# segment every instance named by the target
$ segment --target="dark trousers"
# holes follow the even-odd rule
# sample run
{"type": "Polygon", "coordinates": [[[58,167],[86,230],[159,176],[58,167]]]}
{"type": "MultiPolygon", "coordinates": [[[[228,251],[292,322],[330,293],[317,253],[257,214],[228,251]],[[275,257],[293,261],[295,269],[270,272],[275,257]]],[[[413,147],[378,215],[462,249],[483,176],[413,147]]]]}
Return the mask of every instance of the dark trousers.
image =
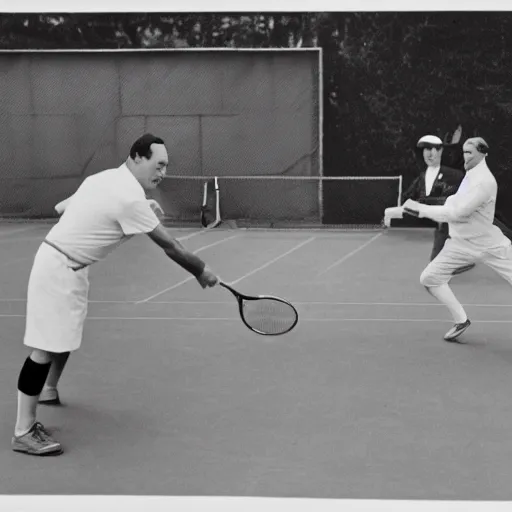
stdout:
{"type": "Polygon", "coordinates": [[[434,241],[432,249],[431,256],[430,260],[432,261],[439,253],[443,248],[446,241],[449,237],[448,224],[442,224],[437,226],[434,232],[434,241]]]}

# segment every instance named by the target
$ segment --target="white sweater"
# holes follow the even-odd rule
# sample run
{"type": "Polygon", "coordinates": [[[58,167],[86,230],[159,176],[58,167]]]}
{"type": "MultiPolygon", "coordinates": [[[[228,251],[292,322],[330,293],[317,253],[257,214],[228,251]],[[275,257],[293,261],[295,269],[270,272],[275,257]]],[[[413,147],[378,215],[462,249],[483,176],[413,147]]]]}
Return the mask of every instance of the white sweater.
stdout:
{"type": "Polygon", "coordinates": [[[479,164],[467,172],[457,192],[453,195],[448,197],[444,205],[420,205],[420,217],[426,217],[438,222],[448,222],[450,237],[454,239],[464,239],[483,249],[510,245],[510,241],[498,227],[494,225],[495,207],[498,187],[494,176],[489,169],[484,158],[479,164]]]}

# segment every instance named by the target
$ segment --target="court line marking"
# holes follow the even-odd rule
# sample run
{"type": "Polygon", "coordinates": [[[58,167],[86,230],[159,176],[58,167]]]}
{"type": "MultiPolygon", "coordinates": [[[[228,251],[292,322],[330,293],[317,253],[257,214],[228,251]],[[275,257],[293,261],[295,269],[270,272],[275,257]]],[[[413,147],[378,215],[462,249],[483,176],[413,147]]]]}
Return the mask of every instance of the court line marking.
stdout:
{"type": "MultiPolygon", "coordinates": [[[[177,283],[169,287],[146,298],[135,302],[135,304],[139,304],[146,303],[155,298],[163,294],[173,290],[178,287],[192,280],[196,279],[194,276],[190,275],[188,277],[177,283]]],[[[240,236],[239,233],[231,236],[217,241],[202,247],[192,252],[196,254],[200,252],[240,236]]]]}
{"type": "MultiPolygon", "coordinates": [[[[381,322],[409,323],[430,322],[444,323],[453,324],[453,320],[442,318],[411,319],[399,318],[301,318],[298,323],[309,323],[328,322],[332,323],[355,322],[372,322],[376,323],[381,322]]],[[[173,317],[129,316],[130,317],[112,316],[90,316],[85,320],[104,320],[115,321],[119,320],[152,321],[188,321],[197,322],[236,321],[241,321],[239,317],[182,317],[184,316],[173,317]]],[[[471,324],[512,324],[512,320],[475,320],[471,319],[471,324]]],[[[0,318],[25,318],[25,314],[0,314],[0,318]]]]}
{"type": "Polygon", "coordinates": [[[295,246],[291,249],[280,255],[267,262],[259,267],[256,268],[235,280],[230,282],[229,284],[234,285],[238,283],[242,280],[253,275],[259,271],[264,269],[283,258],[316,239],[317,238],[313,236],[295,246]]]}
{"type": "MultiPolygon", "coordinates": [[[[401,303],[369,302],[342,302],[310,301],[298,301],[290,300],[295,305],[323,305],[327,306],[331,305],[350,306],[374,306],[413,307],[439,307],[444,308],[445,306],[439,303],[401,303]]],[[[176,300],[168,301],[152,301],[151,304],[170,305],[199,305],[232,304],[234,301],[214,301],[192,300],[188,301],[176,300]]],[[[89,300],[88,304],[108,304],[131,305],[139,303],[139,301],[115,300],[89,300]]],[[[463,303],[463,307],[503,308],[511,308],[512,304],[487,304],[463,303]]],[[[0,303],[21,302],[26,302],[27,298],[16,298],[12,299],[6,298],[0,298],[0,303]]]]}
{"type": "Polygon", "coordinates": [[[196,231],[182,237],[176,237],[176,241],[177,240],[181,242],[182,241],[188,240],[200,234],[204,234],[206,231],[198,230],[200,231],[196,231]]]}
{"type": "Polygon", "coordinates": [[[318,272],[317,277],[322,276],[330,270],[339,265],[343,263],[356,254],[365,248],[382,235],[384,233],[380,232],[364,243],[363,244],[347,254],[319,273],[318,272]]]}

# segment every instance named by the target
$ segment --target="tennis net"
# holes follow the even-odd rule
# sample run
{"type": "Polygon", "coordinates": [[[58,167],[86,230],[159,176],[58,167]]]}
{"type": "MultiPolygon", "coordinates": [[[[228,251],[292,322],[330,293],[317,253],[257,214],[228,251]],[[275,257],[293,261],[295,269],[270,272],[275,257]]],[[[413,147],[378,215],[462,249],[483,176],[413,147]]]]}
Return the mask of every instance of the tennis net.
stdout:
{"type": "Polygon", "coordinates": [[[199,223],[204,227],[214,227],[225,221],[232,221],[241,226],[311,224],[317,225],[372,226],[381,224],[385,208],[401,204],[402,176],[382,177],[314,177],[292,176],[221,176],[215,177],[193,176],[169,176],[159,188],[160,202],[166,213],[166,220],[170,223],[199,223]]]}

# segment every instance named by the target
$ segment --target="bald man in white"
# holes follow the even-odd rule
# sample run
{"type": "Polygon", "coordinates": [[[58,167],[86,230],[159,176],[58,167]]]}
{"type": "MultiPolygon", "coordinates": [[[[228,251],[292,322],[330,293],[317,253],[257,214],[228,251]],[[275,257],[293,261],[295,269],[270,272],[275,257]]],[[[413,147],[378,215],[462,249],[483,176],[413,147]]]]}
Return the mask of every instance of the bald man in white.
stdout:
{"type": "Polygon", "coordinates": [[[448,308],[452,315],[455,323],[443,338],[447,341],[455,341],[471,324],[464,309],[453,293],[448,284],[452,276],[453,270],[463,265],[480,261],[494,270],[512,285],[512,251],[511,242],[493,222],[498,188],[496,180],[486,164],[486,159],[489,149],[488,144],[480,136],[466,140],[463,147],[466,175],[456,194],[450,196],[442,206],[426,205],[411,200],[404,202],[404,212],[413,215],[430,219],[435,221],[448,223],[450,237],[439,254],[425,269],[421,275],[420,281],[432,295],[448,308]]]}

